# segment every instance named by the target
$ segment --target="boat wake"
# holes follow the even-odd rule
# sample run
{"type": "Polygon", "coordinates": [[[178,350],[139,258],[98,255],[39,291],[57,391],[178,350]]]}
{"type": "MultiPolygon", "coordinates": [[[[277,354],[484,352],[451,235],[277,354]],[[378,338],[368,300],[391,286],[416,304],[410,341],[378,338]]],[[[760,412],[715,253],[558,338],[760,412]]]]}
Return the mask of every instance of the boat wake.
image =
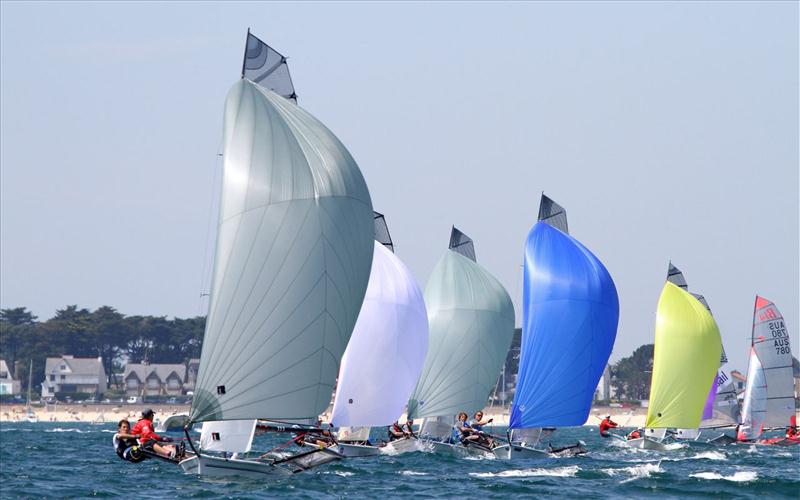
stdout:
{"type": "Polygon", "coordinates": [[[663,460],[672,461],[699,460],[703,460],[724,461],[728,460],[727,456],[723,453],[718,451],[706,451],[693,456],[680,458],[666,458],[663,460]]]}
{"type": "Polygon", "coordinates": [[[480,478],[511,477],[534,477],[538,476],[561,477],[574,477],[581,469],[577,466],[569,466],[565,467],[560,467],[549,469],[538,468],[534,469],[513,470],[507,470],[496,473],[489,472],[477,473],[469,473],[470,476],[480,478]]]}
{"type": "Polygon", "coordinates": [[[639,465],[615,469],[602,469],[602,471],[610,476],[617,476],[623,474],[631,476],[620,482],[625,483],[639,479],[648,478],[654,473],[660,473],[664,472],[660,465],[660,461],[657,463],[647,463],[639,465]]]}
{"type": "Polygon", "coordinates": [[[425,476],[429,475],[428,473],[424,472],[420,472],[408,470],[403,470],[405,471],[400,471],[399,474],[406,476],[425,476]]]}
{"type": "Polygon", "coordinates": [[[688,475],[694,478],[710,480],[723,480],[735,482],[748,482],[756,480],[758,476],[757,472],[753,471],[738,471],[730,476],[723,476],[722,474],[714,472],[701,472],[688,475]]]}
{"type": "Polygon", "coordinates": [[[49,433],[53,433],[72,432],[82,434],[87,434],[92,433],[98,431],[93,431],[85,430],[74,428],[55,428],[53,429],[46,430],[43,432],[49,433]]]}

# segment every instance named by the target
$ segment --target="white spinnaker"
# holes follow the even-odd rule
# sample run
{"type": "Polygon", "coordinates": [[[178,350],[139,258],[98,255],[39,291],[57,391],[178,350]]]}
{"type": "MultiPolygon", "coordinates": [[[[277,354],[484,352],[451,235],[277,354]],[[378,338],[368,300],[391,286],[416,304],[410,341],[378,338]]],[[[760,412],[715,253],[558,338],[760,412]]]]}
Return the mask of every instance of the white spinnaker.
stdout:
{"type": "Polygon", "coordinates": [[[788,427],[791,416],[795,414],[794,384],[790,338],[782,315],[773,303],[761,297],[757,297],[754,316],[754,323],[752,337],[752,344],[764,372],[767,389],[766,416],[764,422],[765,427],[788,427]]]}
{"type": "Polygon", "coordinates": [[[256,420],[229,420],[227,421],[212,421],[204,422],[202,428],[200,441],[201,447],[204,451],[214,451],[236,453],[245,453],[250,451],[256,426],[256,420]]]}
{"type": "Polygon", "coordinates": [[[328,405],[341,358],[358,315],[368,282],[373,250],[372,208],[368,188],[353,158],[337,138],[322,123],[301,108],[243,78],[228,93],[225,110],[223,184],[210,305],[191,417],[195,421],[265,418],[281,420],[316,418],[328,405]]]}
{"type": "Polygon", "coordinates": [[[396,255],[376,240],[369,283],[361,310],[349,343],[342,359],[331,420],[334,426],[383,426],[391,424],[400,416],[419,377],[428,347],[428,322],[422,291],[410,271],[396,255]]]}
{"type": "Polygon", "coordinates": [[[467,412],[469,416],[486,405],[489,396],[495,385],[510,345],[514,330],[514,311],[510,297],[499,281],[480,265],[455,251],[448,250],[436,265],[426,286],[424,296],[428,311],[429,333],[429,347],[421,377],[409,401],[408,413],[410,418],[445,416],[451,417],[461,411],[467,412]]]}
{"type": "Polygon", "coordinates": [[[765,426],[767,414],[767,398],[768,392],[766,376],[758,356],[753,348],[750,356],[746,386],[742,411],[743,421],[739,431],[744,439],[757,439],[762,433],[765,426]]]}

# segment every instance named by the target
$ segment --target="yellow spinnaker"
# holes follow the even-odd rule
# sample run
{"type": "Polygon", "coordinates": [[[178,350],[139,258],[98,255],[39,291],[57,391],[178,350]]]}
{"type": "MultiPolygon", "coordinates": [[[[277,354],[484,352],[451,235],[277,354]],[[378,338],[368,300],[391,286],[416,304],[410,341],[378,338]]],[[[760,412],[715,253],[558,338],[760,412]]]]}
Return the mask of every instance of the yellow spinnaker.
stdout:
{"type": "Polygon", "coordinates": [[[720,361],[721,339],[717,324],[707,309],[689,293],[670,282],[666,282],[659,300],[656,319],[654,361],[646,428],[697,428],[700,423],[705,402],[720,361]]]}

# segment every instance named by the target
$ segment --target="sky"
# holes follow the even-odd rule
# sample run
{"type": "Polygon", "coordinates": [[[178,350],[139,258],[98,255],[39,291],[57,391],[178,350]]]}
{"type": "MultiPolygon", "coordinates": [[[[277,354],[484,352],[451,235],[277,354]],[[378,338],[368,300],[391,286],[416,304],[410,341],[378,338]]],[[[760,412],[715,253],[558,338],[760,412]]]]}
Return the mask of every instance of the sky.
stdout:
{"type": "Polygon", "coordinates": [[[692,291],[705,295],[719,325],[732,368],[745,371],[755,293],[776,302],[794,339],[798,340],[798,224],[798,4],[794,2],[442,3],[160,3],[3,2],[0,6],[0,308],[26,306],[44,321],[69,303],[92,309],[109,304],[123,313],[185,317],[205,314],[219,185],[223,103],[228,89],[239,77],[247,28],[288,57],[300,105],[322,120],[352,152],[367,180],[375,209],[385,214],[398,254],[423,286],[447,245],[453,223],[474,239],[478,261],[498,277],[512,296],[520,319],[522,248],[543,191],[567,209],[570,231],[605,263],[615,281],[620,297],[620,322],[612,361],[628,355],[639,345],[653,341],[656,306],[670,260],[683,271],[692,291]]]}

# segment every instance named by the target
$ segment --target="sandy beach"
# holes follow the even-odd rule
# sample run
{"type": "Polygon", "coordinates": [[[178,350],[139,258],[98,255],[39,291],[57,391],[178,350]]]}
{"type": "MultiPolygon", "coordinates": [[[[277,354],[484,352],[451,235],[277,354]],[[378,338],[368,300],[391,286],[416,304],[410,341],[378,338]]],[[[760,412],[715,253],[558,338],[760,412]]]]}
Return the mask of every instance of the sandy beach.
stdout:
{"type": "MultiPolygon", "coordinates": [[[[134,420],[138,419],[141,411],[145,406],[152,408],[156,414],[156,419],[162,419],[168,416],[189,411],[189,407],[184,405],[100,404],[59,404],[46,407],[33,407],[34,412],[37,416],[40,422],[93,422],[97,423],[116,422],[123,418],[134,420]]],[[[593,407],[589,418],[585,425],[597,425],[605,415],[611,414],[614,421],[624,427],[644,426],[646,414],[646,408],[623,408],[593,407]]],[[[26,420],[25,405],[16,404],[10,405],[2,404],[0,408],[0,422],[17,422],[26,420]]],[[[496,425],[507,425],[509,420],[509,413],[507,408],[495,407],[485,407],[484,412],[486,418],[493,418],[496,425]]],[[[330,411],[321,415],[323,422],[330,422],[330,411]]],[[[400,421],[405,420],[405,415],[401,415],[400,421]]]]}

